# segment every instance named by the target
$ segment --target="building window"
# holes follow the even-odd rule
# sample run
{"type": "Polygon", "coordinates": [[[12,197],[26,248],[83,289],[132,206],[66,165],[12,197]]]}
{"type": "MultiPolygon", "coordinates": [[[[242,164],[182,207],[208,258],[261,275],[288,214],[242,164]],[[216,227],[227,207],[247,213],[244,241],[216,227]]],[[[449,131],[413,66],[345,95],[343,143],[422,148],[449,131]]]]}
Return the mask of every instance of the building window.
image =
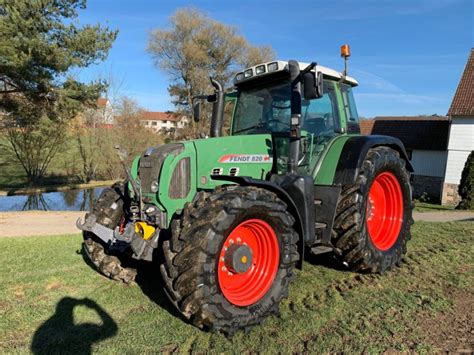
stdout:
{"type": "Polygon", "coordinates": [[[151,125],[152,123],[152,126],[157,126],[157,122],[156,121],[152,121],[151,125]]]}

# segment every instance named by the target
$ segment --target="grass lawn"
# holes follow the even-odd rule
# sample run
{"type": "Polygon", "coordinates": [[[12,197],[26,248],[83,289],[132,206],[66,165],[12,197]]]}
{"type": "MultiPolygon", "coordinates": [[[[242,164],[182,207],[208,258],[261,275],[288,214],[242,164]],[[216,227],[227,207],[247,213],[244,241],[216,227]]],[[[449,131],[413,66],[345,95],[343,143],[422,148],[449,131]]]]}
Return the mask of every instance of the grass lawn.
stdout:
{"type": "Polygon", "coordinates": [[[455,210],[453,206],[445,206],[438,204],[434,204],[425,202],[415,201],[415,204],[414,211],[419,212],[426,212],[447,211],[451,211],[455,210]]]}
{"type": "Polygon", "coordinates": [[[467,222],[447,223],[419,223],[413,225],[413,236],[405,262],[401,268],[382,276],[357,274],[334,268],[330,258],[307,260],[290,289],[290,297],[281,304],[281,317],[271,317],[261,326],[246,334],[239,332],[231,339],[199,330],[181,320],[162,293],[158,269],[141,275],[137,284],[129,286],[103,278],[84,262],[81,252],[81,239],[80,235],[49,237],[0,238],[0,297],[0,353],[25,352],[81,352],[126,353],[178,352],[201,351],[245,353],[261,351],[266,353],[315,352],[377,352],[385,350],[430,350],[453,333],[456,340],[455,348],[465,349],[472,340],[472,334],[452,324],[468,314],[474,298],[474,223],[467,222]]]}

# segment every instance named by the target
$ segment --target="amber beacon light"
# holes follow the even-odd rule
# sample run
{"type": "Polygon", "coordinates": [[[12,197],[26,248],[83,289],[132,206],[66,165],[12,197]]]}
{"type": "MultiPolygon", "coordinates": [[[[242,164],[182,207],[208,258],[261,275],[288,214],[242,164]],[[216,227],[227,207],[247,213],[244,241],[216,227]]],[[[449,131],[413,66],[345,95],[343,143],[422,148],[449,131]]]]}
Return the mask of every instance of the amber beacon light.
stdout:
{"type": "Polygon", "coordinates": [[[350,46],[347,44],[345,44],[340,47],[341,57],[345,58],[350,57],[350,46]]]}
{"type": "Polygon", "coordinates": [[[350,46],[347,44],[345,44],[340,47],[341,58],[342,56],[344,59],[344,76],[348,75],[347,74],[347,61],[350,56],[350,46]]]}

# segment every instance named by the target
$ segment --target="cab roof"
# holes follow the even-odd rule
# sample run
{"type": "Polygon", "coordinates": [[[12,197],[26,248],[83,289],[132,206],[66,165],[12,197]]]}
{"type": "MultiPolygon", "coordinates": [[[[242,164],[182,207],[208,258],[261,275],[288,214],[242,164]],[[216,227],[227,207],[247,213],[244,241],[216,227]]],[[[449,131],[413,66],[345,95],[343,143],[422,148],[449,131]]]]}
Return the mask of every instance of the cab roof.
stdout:
{"type": "MultiPolygon", "coordinates": [[[[242,83],[246,83],[258,78],[266,76],[277,72],[288,71],[288,61],[278,60],[259,64],[245,69],[235,75],[234,84],[237,86],[242,83]]],[[[345,82],[353,86],[357,86],[358,82],[353,78],[349,76],[344,76],[341,72],[319,65],[317,65],[312,71],[322,72],[324,76],[338,80],[341,79],[345,82]]],[[[299,62],[300,70],[304,70],[310,63],[299,62]]]]}

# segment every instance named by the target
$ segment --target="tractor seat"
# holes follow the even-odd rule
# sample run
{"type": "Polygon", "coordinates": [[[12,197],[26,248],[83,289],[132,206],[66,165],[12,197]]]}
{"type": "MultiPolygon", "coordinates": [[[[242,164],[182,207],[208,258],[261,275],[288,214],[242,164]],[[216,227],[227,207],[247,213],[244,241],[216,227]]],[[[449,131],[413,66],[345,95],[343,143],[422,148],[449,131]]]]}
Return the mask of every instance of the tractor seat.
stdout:
{"type": "Polygon", "coordinates": [[[304,122],[302,129],[305,130],[310,133],[317,135],[327,130],[327,129],[324,118],[322,117],[307,117],[304,122]]]}

